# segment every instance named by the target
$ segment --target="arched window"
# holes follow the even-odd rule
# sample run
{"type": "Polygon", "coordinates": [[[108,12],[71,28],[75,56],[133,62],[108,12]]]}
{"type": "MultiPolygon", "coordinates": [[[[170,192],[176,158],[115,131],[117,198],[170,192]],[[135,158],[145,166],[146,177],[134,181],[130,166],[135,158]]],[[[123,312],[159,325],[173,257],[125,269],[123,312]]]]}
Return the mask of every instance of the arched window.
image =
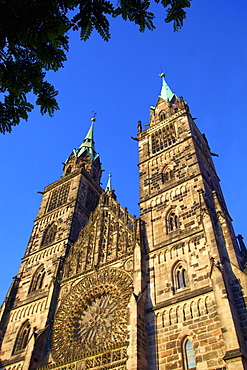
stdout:
{"type": "Polygon", "coordinates": [[[67,167],[69,168],[66,169],[66,175],[70,174],[72,170],[72,166],[71,165],[67,167]]]}
{"type": "Polygon", "coordinates": [[[161,111],[159,114],[159,120],[162,121],[166,119],[166,115],[165,111],[161,111]]]}
{"type": "Polygon", "coordinates": [[[42,287],[45,274],[45,269],[43,265],[41,265],[36,271],[34,274],[30,285],[29,292],[30,293],[41,289],[42,287]]]}
{"type": "Polygon", "coordinates": [[[162,179],[163,183],[164,183],[173,179],[174,177],[174,173],[171,165],[169,165],[165,167],[162,173],[162,179]]]}
{"type": "Polygon", "coordinates": [[[43,234],[42,243],[41,241],[41,246],[45,246],[53,242],[55,238],[57,230],[57,226],[55,224],[51,224],[53,225],[48,226],[45,230],[43,234]]]}
{"type": "Polygon", "coordinates": [[[173,277],[174,287],[174,292],[185,288],[189,286],[188,281],[187,272],[185,267],[183,263],[179,262],[178,265],[177,263],[173,269],[173,274],[172,272],[173,277]]]}
{"type": "Polygon", "coordinates": [[[184,366],[184,369],[187,370],[196,370],[196,363],[194,347],[192,342],[187,338],[184,340],[183,347],[184,366]]]}
{"type": "Polygon", "coordinates": [[[167,231],[170,232],[174,231],[179,228],[179,221],[178,217],[175,212],[171,212],[168,216],[167,223],[167,231]]]}
{"type": "Polygon", "coordinates": [[[31,326],[28,320],[23,323],[18,332],[15,343],[13,351],[13,354],[24,349],[27,345],[30,332],[31,326]]]}
{"type": "Polygon", "coordinates": [[[185,268],[181,265],[176,269],[176,273],[177,287],[178,289],[183,288],[188,286],[187,273],[185,268]]]}

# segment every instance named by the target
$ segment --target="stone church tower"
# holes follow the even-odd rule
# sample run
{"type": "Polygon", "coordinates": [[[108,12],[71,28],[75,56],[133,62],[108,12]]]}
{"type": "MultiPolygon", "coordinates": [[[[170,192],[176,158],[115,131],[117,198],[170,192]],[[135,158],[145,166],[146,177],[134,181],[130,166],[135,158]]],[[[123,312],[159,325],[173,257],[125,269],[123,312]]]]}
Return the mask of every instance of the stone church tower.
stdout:
{"type": "Polygon", "coordinates": [[[88,133],[80,147],[72,152],[64,164],[62,178],[44,188],[42,201],[20,269],[1,308],[1,369],[10,370],[81,370],[85,369],[152,370],[192,369],[205,370],[247,369],[247,313],[246,306],[247,278],[246,271],[247,253],[241,235],[236,240],[205,135],[200,133],[191,116],[187,102],[173,94],[162,75],[162,88],[156,106],[151,106],[149,127],[144,132],[140,121],[138,125],[140,184],[140,218],[133,217],[117,201],[109,179],[105,192],[100,186],[101,166],[99,156],[95,151],[93,133],[94,117],[88,133]]]}

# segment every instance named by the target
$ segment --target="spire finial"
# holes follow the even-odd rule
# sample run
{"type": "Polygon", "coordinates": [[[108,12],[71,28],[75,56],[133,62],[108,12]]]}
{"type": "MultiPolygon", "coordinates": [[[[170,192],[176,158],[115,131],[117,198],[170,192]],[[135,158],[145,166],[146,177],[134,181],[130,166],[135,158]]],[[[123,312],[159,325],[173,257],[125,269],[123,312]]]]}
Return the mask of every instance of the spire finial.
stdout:
{"type": "Polygon", "coordinates": [[[93,116],[91,119],[92,122],[95,122],[96,121],[96,117],[97,113],[93,111],[92,110],[93,116]]]}
{"type": "Polygon", "coordinates": [[[165,74],[163,71],[162,73],[158,75],[162,78],[162,87],[160,95],[160,97],[164,100],[168,102],[171,101],[171,100],[174,95],[165,80],[165,74]]]}
{"type": "Polygon", "coordinates": [[[105,191],[112,191],[112,183],[111,179],[112,175],[110,172],[108,175],[108,180],[105,191]]]}
{"type": "Polygon", "coordinates": [[[94,123],[96,120],[95,116],[96,114],[94,111],[93,114],[94,115],[91,119],[91,124],[87,134],[79,148],[76,152],[76,157],[80,157],[85,151],[87,151],[91,158],[94,159],[97,157],[97,154],[95,150],[94,143],[94,137],[93,133],[94,123]]]}

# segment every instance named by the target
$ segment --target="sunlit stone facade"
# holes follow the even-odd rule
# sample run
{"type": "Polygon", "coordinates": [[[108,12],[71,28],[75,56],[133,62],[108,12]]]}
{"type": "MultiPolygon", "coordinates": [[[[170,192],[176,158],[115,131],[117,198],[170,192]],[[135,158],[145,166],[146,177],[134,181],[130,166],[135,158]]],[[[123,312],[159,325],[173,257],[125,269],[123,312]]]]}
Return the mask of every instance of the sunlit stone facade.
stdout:
{"type": "Polygon", "coordinates": [[[150,126],[143,131],[139,121],[138,128],[140,185],[140,218],[133,217],[118,202],[109,182],[106,192],[100,187],[101,163],[94,147],[93,134],[93,118],[91,127],[81,146],[72,152],[64,165],[62,177],[45,188],[41,203],[20,269],[12,284],[1,309],[1,368],[8,370],[48,369],[67,370],[95,369],[144,370],[196,369],[200,370],[247,369],[247,319],[246,302],[247,278],[245,269],[247,253],[241,236],[236,239],[205,135],[201,134],[193,120],[186,102],[171,92],[162,75],[162,89],[156,105],[150,108],[150,126]]]}

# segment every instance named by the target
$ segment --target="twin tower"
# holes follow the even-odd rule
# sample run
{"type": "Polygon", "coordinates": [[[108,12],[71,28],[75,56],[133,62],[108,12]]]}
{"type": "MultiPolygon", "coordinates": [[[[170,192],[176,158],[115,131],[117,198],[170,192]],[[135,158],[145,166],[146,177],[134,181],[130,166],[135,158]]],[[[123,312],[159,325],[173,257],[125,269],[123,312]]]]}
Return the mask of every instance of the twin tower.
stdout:
{"type": "Polygon", "coordinates": [[[247,369],[247,274],[246,270],[247,254],[241,235],[235,236],[205,135],[201,134],[193,120],[186,102],[171,91],[162,74],[162,88],[156,106],[151,106],[149,127],[143,131],[140,121],[138,127],[140,191],[140,218],[133,217],[118,203],[110,182],[105,191],[100,187],[101,165],[99,156],[95,150],[93,135],[94,117],[88,133],[80,147],[72,152],[64,165],[62,177],[44,188],[43,196],[29,241],[18,274],[14,279],[1,309],[1,357],[0,368],[7,370],[111,370],[192,370],[234,370],[247,369]]]}

